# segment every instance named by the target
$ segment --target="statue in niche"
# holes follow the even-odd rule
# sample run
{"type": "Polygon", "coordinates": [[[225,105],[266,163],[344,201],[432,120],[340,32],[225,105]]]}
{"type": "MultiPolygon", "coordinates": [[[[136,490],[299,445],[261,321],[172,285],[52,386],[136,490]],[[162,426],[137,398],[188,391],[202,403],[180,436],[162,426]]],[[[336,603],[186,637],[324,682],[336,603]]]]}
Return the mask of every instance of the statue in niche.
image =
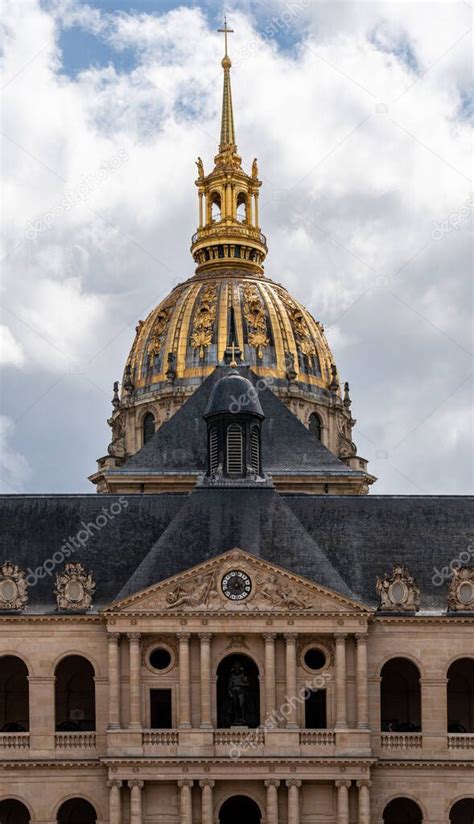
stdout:
{"type": "Polygon", "coordinates": [[[249,681],[242,663],[237,660],[233,665],[231,671],[228,684],[228,693],[230,697],[232,705],[232,726],[247,726],[248,722],[246,715],[246,711],[247,699],[249,691],[249,681]]]}

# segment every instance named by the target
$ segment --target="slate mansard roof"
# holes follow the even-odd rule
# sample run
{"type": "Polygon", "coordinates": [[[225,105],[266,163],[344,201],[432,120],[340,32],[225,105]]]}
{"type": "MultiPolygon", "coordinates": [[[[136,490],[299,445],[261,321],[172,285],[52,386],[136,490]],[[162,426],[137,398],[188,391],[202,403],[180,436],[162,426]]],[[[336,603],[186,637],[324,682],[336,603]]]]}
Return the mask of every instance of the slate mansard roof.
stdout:
{"type": "Polygon", "coordinates": [[[131,594],[233,548],[238,547],[368,605],[376,607],[375,579],[397,563],[406,563],[421,589],[421,611],[446,610],[448,580],[440,584],[437,573],[468,551],[473,534],[472,499],[465,497],[429,497],[282,495],[271,489],[197,489],[190,494],[126,495],[8,495],[0,497],[0,562],[7,559],[29,572],[45,565],[52,570],[30,587],[27,613],[55,612],[54,574],[64,566],[60,551],[70,536],[84,539],[88,524],[97,524],[89,528],[90,535],[69,557],[93,572],[97,585],[94,601],[96,611],[122,596],[131,594]]]}

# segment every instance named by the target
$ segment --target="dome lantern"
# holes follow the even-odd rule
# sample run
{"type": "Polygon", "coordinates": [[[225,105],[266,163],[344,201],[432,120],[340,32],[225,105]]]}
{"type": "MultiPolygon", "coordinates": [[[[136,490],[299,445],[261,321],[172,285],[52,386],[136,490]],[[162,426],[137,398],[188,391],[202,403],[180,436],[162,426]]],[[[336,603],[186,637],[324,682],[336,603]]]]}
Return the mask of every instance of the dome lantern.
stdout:
{"type": "Polygon", "coordinates": [[[263,275],[263,262],[267,253],[266,239],[259,227],[258,199],[261,182],[258,178],[258,166],[256,157],[253,162],[250,176],[243,170],[235,139],[235,133],[230,74],[231,61],[227,53],[227,34],[233,31],[225,23],[224,29],[218,30],[225,34],[225,55],[222,61],[224,76],[220,142],[213,171],[206,176],[201,158],[197,159],[198,177],[196,181],[199,200],[199,226],[192,239],[191,252],[196,264],[196,274],[202,273],[238,263],[239,267],[255,275],[263,275]]]}

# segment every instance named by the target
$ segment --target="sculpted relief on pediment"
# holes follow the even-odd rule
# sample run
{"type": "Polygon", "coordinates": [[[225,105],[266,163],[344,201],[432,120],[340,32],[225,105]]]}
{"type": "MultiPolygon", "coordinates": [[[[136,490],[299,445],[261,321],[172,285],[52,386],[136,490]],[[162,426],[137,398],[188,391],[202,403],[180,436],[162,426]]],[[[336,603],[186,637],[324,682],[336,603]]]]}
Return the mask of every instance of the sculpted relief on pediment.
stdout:
{"type": "Polygon", "coordinates": [[[237,549],[187,571],[116,604],[112,608],[124,611],[158,611],[172,614],[187,611],[220,612],[224,610],[251,612],[285,611],[292,612],[319,611],[345,611],[349,608],[362,608],[343,596],[336,594],[245,552],[237,549]]]}

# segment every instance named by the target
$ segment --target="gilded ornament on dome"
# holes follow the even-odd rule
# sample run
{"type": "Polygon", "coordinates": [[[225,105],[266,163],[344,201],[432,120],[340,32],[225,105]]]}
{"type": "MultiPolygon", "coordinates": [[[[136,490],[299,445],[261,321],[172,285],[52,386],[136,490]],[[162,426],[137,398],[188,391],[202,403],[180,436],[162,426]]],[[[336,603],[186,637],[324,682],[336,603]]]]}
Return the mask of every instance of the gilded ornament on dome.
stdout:
{"type": "Polygon", "coordinates": [[[312,356],[316,354],[316,347],[311,335],[310,329],[303,311],[287,294],[282,294],[281,296],[288,312],[292,328],[296,341],[298,349],[306,356],[312,356]]]}
{"type": "Polygon", "coordinates": [[[269,339],[267,333],[267,324],[265,304],[257,288],[252,285],[246,285],[244,289],[243,315],[247,323],[248,331],[248,343],[256,348],[258,358],[263,359],[263,348],[269,344],[269,339]]]}
{"type": "Polygon", "coordinates": [[[168,305],[159,308],[151,330],[149,341],[147,348],[147,353],[150,357],[151,366],[154,362],[154,358],[160,354],[174,305],[174,302],[166,304],[168,305]]]}
{"type": "Polygon", "coordinates": [[[199,354],[200,360],[204,358],[206,349],[212,342],[213,328],[217,312],[217,288],[215,284],[211,284],[206,286],[200,297],[199,303],[196,312],[191,338],[191,344],[194,349],[199,349],[199,354]]]}

